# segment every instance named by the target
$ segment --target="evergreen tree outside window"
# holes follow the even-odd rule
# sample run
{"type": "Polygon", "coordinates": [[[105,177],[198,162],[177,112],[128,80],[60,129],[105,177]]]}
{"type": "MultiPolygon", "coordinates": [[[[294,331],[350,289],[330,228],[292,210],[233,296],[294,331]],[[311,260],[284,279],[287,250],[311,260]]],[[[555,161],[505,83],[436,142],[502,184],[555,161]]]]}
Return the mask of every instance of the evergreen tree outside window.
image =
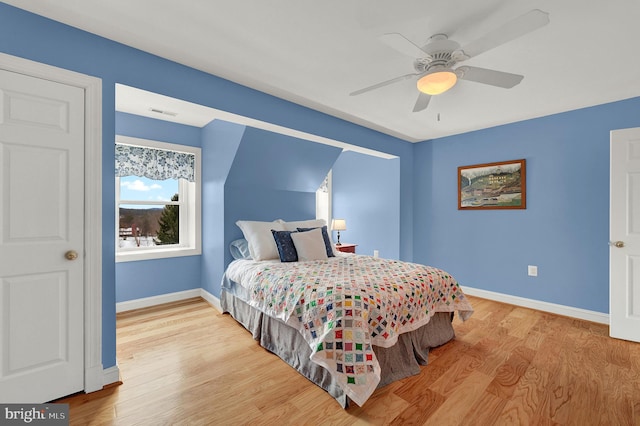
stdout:
{"type": "Polygon", "coordinates": [[[200,148],[120,136],[116,136],[116,145],[116,258],[117,262],[199,254],[201,250],[200,232],[200,148]]]}
{"type": "MultiPolygon", "coordinates": [[[[163,210],[159,222],[159,230],[157,235],[158,245],[175,244],[179,244],[179,206],[175,205],[166,205],[163,210]]],[[[180,195],[176,194],[170,199],[173,201],[178,201],[180,195]]]]}

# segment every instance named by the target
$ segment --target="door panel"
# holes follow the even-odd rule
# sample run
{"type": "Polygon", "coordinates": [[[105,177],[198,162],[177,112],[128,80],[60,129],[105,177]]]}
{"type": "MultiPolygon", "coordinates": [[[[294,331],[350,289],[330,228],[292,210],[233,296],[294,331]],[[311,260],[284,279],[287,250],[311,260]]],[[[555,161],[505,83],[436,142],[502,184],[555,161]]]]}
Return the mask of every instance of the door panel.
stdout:
{"type": "Polygon", "coordinates": [[[640,129],[625,129],[611,132],[611,190],[610,213],[610,336],[618,338],[640,342],[640,129]]]}
{"type": "Polygon", "coordinates": [[[68,160],[67,151],[56,149],[44,149],[37,147],[28,147],[6,144],[4,148],[5,168],[5,181],[10,184],[6,189],[6,197],[8,210],[3,227],[6,232],[7,237],[4,243],[18,243],[36,239],[41,242],[68,240],[67,221],[68,208],[65,202],[70,196],[66,194],[69,184],[66,172],[68,168],[68,160]],[[36,195],[34,189],[24,193],[24,184],[38,188],[36,195]],[[11,182],[23,182],[23,185],[12,185],[11,182]],[[46,205],[46,214],[41,214],[46,205]],[[33,170],[37,170],[35,177],[33,170]]]}
{"type": "Polygon", "coordinates": [[[63,100],[49,99],[39,96],[34,96],[28,93],[22,92],[17,92],[9,89],[5,89],[3,95],[3,112],[0,117],[4,124],[14,124],[20,126],[25,126],[47,130],[59,131],[63,133],[67,133],[69,122],[69,109],[67,104],[63,100]]]}
{"type": "Polygon", "coordinates": [[[0,70],[0,267],[0,344],[0,402],[44,402],[82,390],[84,386],[84,340],[83,333],[84,311],[83,257],[84,245],[84,89],[7,71],[0,70]],[[78,255],[75,260],[68,260],[64,254],[74,250],[78,255]]]}
{"type": "Polygon", "coordinates": [[[8,323],[24,324],[21,334],[13,333],[4,336],[3,348],[8,348],[6,371],[2,371],[2,376],[17,374],[32,368],[45,367],[66,361],[68,357],[67,348],[69,339],[66,313],[68,296],[67,278],[63,272],[27,275],[5,279],[3,285],[3,315],[8,323]],[[40,349],[36,351],[31,350],[31,341],[37,341],[40,349]],[[33,300],[33,294],[40,294],[39,298],[33,300]]]}

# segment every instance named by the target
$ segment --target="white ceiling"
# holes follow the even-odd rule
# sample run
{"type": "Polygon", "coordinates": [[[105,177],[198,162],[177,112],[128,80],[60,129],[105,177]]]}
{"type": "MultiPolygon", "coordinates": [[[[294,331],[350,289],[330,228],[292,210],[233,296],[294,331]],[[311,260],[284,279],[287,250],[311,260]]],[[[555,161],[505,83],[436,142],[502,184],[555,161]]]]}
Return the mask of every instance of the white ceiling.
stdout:
{"type": "Polygon", "coordinates": [[[420,141],[633,97],[640,96],[640,1],[634,0],[401,0],[242,0],[135,0],[82,1],[78,0],[4,0],[7,3],[282,98],[409,141],[420,141]],[[417,113],[411,112],[418,92],[412,79],[357,96],[349,96],[350,91],[413,72],[413,60],[382,43],[378,36],[396,31],[420,46],[432,35],[443,32],[463,46],[531,9],[540,9],[549,13],[550,21],[548,25],[515,40],[470,59],[463,64],[525,75],[523,82],[511,89],[503,89],[462,80],[451,90],[432,99],[427,110],[417,113]]]}

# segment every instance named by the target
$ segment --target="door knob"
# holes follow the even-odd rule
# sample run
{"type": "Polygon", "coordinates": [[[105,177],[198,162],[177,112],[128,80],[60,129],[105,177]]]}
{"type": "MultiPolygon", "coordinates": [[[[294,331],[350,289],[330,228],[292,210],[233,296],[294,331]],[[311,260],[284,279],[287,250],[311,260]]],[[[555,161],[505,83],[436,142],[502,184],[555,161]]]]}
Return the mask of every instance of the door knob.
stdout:
{"type": "Polygon", "coordinates": [[[65,258],[68,260],[72,260],[70,261],[77,259],[78,255],[78,253],[77,252],[73,250],[70,250],[65,253],[65,258]]]}
{"type": "Polygon", "coordinates": [[[624,242],[622,241],[614,241],[616,242],[612,242],[608,243],[612,246],[615,246],[617,248],[623,248],[624,246],[624,242]]]}

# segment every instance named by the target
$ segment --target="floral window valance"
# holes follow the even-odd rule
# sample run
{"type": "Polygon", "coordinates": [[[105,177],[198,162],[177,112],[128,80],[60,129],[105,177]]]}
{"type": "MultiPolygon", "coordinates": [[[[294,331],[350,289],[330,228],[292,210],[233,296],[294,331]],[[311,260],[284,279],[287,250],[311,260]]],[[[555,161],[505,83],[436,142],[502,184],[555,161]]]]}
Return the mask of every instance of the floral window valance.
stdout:
{"type": "Polygon", "coordinates": [[[127,176],[138,176],[156,180],[175,179],[183,178],[191,182],[195,181],[195,156],[194,154],[144,147],[119,144],[115,144],[115,162],[116,176],[120,177],[127,176]]]}

